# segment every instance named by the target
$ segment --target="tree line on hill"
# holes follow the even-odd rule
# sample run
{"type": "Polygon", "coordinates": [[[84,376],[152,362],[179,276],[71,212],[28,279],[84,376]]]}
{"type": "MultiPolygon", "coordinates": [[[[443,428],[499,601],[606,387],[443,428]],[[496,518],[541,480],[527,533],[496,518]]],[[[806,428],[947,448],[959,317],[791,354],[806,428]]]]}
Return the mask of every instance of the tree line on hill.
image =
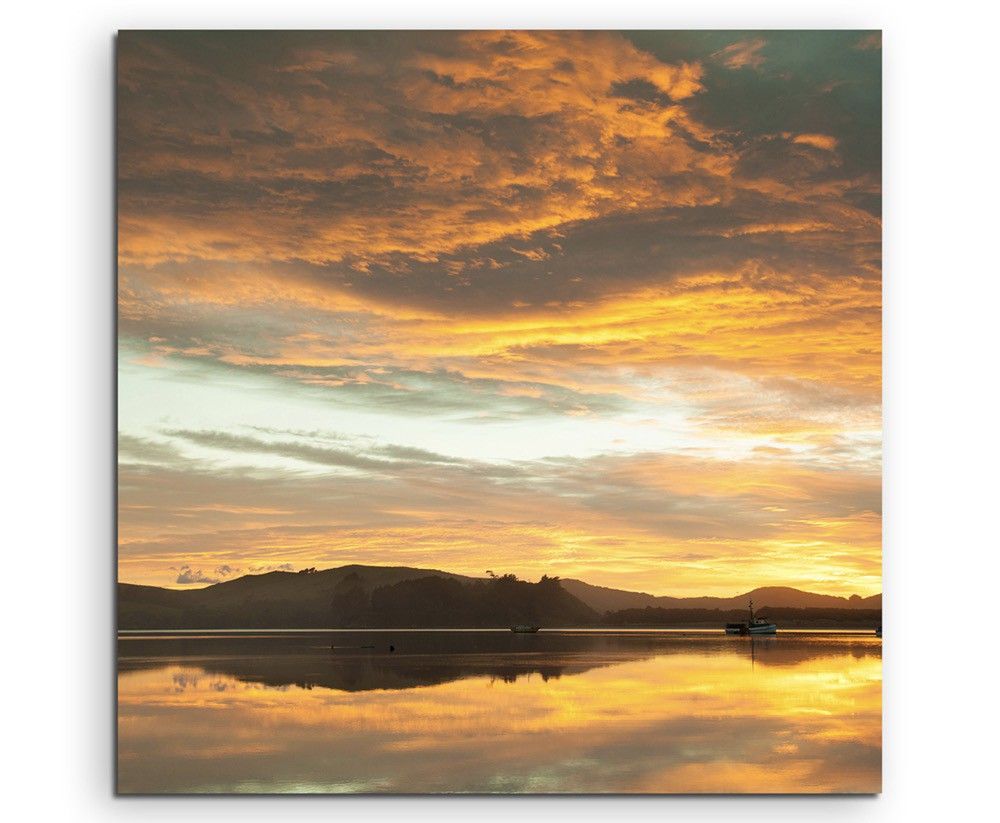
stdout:
{"type": "MultiPolygon", "coordinates": [[[[520,580],[513,574],[494,575],[481,579],[415,570],[356,566],[318,572],[311,568],[300,573],[276,573],[247,577],[197,590],[175,590],[119,584],[119,629],[218,628],[496,628],[522,623],[547,627],[597,626],[618,627],[713,627],[747,618],[746,610],[695,608],[631,608],[599,612],[566,590],[558,577],[543,576],[537,583],[520,580]]],[[[763,602],[767,616],[787,628],[844,628],[873,626],[881,623],[880,609],[770,608],[763,602]]]]}
{"type": "Polygon", "coordinates": [[[593,610],[561,588],[558,578],[544,576],[536,583],[520,580],[510,574],[469,582],[434,576],[429,576],[378,587],[368,592],[356,575],[350,575],[340,582],[334,590],[331,606],[333,625],[349,628],[418,626],[431,627],[491,627],[525,623],[536,625],[576,625],[593,623],[600,618],[593,610]]]}

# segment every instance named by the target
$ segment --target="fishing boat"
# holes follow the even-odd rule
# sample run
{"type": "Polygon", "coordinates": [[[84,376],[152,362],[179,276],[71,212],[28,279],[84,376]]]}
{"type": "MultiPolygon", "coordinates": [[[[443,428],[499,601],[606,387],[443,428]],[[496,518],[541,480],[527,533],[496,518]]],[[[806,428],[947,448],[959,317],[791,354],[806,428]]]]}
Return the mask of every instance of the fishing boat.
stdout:
{"type": "Polygon", "coordinates": [[[535,633],[539,631],[540,627],[523,624],[517,624],[510,627],[510,630],[515,633],[535,633]]]}
{"type": "Polygon", "coordinates": [[[754,615],[752,597],[749,602],[749,618],[747,622],[731,623],[727,623],[725,627],[726,634],[747,635],[773,635],[777,633],[777,626],[764,617],[754,615]]]}

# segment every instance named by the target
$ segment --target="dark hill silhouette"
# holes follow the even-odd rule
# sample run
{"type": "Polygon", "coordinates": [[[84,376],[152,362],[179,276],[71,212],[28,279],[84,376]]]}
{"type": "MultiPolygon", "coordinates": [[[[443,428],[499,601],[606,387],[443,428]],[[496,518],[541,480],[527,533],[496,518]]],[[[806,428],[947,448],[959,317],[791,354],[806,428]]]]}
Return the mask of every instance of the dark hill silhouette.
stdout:
{"type": "MultiPolygon", "coordinates": [[[[758,608],[861,610],[881,609],[881,597],[845,599],[779,587],[760,588],[734,598],[670,598],[593,586],[582,581],[543,577],[537,584],[518,580],[512,575],[478,579],[430,569],[353,565],[320,571],[280,572],[250,575],[198,589],[178,590],[121,583],[118,587],[119,629],[180,628],[366,628],[503,627],[521,622],[550,627],[600,625],[607,612],[648,609],[689,612],[711,610],[744,612],[750,595],[758,608]]],[[[679,626],[680,613],[669,616],[618,616],[611,624],[657,622],[679,626]]],[[[717,613],[698,615],[696,622],[716,621],[717,613]]]]}
{"type": "Polygon", "coordinates": [[[465,577],[437,571],[395,567],[350,566],[307,574],[280,572],[249,576],[195,590],[173,590],[119,583],[119,627],[124,629],[167,628],[476,627],[505,627],[518,622],[552,626],[589,625],[598,621],[600,615],[562,589],[557,578],[544,577],[537,584],[518,580],[512,575],[483,579],[465,577]]]}
{"type": "Polygon", "coordinates": [[[182,590],[124,584],[118,586],[119,624],[121,628],[296,628],[327,627],[332,625],[331,605],[334,591],[348,578],[368,596],[376,588],[428,575],[448,579],[473,580],[441,571],[403,567],[348,566],[308,573],[278,571],[246,576],[198,589],[182,590]]]}
{"type": "Polygon", "coordinates": [[[349,576],[339,584],[332,601],[335,625],[347,627],[493,627],[524,623],[554,626],[586,625],[596,622],[598,614],[562,589],[557,578],[543,577],[537,584],[518,580],[511,575],[485,580],[462,580],[430,575],[376,588],[366,597],[364,588],[349,576]]]}
{"type": "Polygon", "coordinates": [[[807,592],[788,587],[762,587],[730,598],[708,597],[690,597],[684,598],[661,596],[597,586],[573,579],[562,579],[563,588],[599,613],[632,609],[656,608],[663,609],[717,609],[721,610],[746,609],[749,598],[753,598],[755,606],[806,609],[881,609],[881,594],[863,598],[856,595],[849,598],[807,592]]]}

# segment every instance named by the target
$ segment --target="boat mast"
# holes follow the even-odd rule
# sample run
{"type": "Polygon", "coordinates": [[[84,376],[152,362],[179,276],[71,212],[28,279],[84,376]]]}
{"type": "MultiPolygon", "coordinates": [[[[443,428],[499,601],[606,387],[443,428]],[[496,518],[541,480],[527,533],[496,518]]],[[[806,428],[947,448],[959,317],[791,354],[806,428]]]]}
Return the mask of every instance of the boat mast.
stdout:
{"type": "Polygon", "coordinates": [[[754,619],[753,610],[753,602],[751,597],[749,601],[749,623],[752,624],[754,619]]]}

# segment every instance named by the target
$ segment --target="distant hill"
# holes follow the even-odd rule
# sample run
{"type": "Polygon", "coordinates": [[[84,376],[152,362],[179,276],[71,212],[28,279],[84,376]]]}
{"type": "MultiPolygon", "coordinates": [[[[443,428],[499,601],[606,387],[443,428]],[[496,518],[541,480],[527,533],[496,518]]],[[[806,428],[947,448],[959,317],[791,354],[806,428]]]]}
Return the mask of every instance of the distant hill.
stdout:
{"type": "Polygon", "coordinates": [[[782,587],[760,588],[734,598],[671,598],[594,586],[581,581],[543,577],[538,583],[523,582],[510,575],[493,578],[474,578],[431,569],[353,565],[320,571],[283,572],[249,575],[200,589],[179,590],[120,583],[118,587],[119,629],[216,628],[366,628],[503,627],[521,622],[551,627],[658,622],[676,624],[679,620],[719,622],[715,610],[744,612],[751,595],[757,608],[844,610],[881,609],[881,596],[849,599],[809,593],[782,587]],[[675,615],[659,614],[674,609],[675,615]]]}
{"type": "MultiPolygon", "coordinates": [[[[657,627],[718,628],[729,622],[741,622],[747,620],[747,609],[724,610],[697,608],[667,608],[645,607],[606,613],[602,622],[609,626],[634,627],[657,627]]],[[[810,608],[766,607],[756,612],[776,622],[781,629],[872,629],[882,624],[881,608],[810,608]]]]}
{"type": "Polygon", "coordinates": [[[313,573],[273,572],[245,576],[199,589],[180,590],[120,583],[118,587],[119,624],[121,628],[209,628],[318,627],[328,625],[331,594],[336,585],[348,575],[356,574],[368,589],[430,574],[450,577],[449,573],[403,567],[373,567],[353,565],[313,573]]]}
{"type": "Polygon", "coordinates": [[[493,627],[522,623],[545,625],[586,625],[596,622],[600,615],[561,588],[557,579],[543,578],[538,584],[518,580],[510,575],[489,579],[470,578],[435,570],[354,565],[309,573],[274,572],[247,576],[195,590],[175,590],[121,583],[118,587],[119,627],[125,629],[162,628],[493,627]]]}
{"type": "Polygon", "coordinates": [[[661,609],[714,609],[723,610],[746,609],[749,599],[753,598],[755,607],[780,607],[802,609],[881,609],[881,594],[864,598],[855,595],[849,598],[811,593],[788,587],[762,587],[731,598],[707,597],[695,597],[681,598],[661,596],[597,586],[576,579],[562,579],[561,583],[564,589],[601,614],[630,609],[656,608],[661,609]]]}

